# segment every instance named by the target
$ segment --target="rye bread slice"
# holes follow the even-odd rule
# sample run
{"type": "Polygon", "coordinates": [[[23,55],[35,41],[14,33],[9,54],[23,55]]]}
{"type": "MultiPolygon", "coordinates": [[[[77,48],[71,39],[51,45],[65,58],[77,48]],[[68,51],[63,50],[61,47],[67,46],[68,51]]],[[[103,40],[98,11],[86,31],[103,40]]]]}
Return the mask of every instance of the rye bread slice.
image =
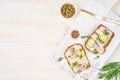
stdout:
{"type": "Polygon", "coordinates": [[[68,64],[72,70],[74,74],[75,73],[76,74],[81,72],[90,67],[90,64],[88,59],[84,48],[81,44],[77,43],[76,43],[72,45],[71,45],[65,50],[64,55],[65,59],[67,60],[68,64]]]}
{"type": "MultiPolygon", "coordinates": [[[[85,45],[86,49],[92,53],[97,54],[95,53],[100,54],[101,54],[105,53],[106,49],[109,45],[115,34],[113,33],[115,32],[113,32],[105,26],[102,24],[101,24],[92,32],[93,33],[89,35],[91,39],[92,38],[94,41],[95,39],[95,45],[98,45],[93,47],[93,48],[88,47],[87,44],[90,44],[88,43],[89,39],[88,38],[85,42],[85,45]],[[100,39],[101,34],[102,35],[106,35],[107,37],[107,38],[106,42],[101,42],[100,39]],[[94,37],[92,36],[95,35],[94,37]],[[97,38],[96,36],[97,34],[97,38]],[[98,50],[98,51],[97,52],[97,50],[98,50]]],[[[104,37],[103,38],[104,40],[104,37]]],[[[93,43],[93,45],[94,45],[94,44],[93,43]]]]}

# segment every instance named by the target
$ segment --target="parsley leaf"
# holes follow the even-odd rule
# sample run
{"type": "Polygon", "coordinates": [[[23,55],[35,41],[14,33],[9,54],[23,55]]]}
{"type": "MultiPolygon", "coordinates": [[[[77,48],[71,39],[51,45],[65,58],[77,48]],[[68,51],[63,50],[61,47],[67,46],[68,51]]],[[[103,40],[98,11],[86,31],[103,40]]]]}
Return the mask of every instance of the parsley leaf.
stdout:
{"type": "Polygon", "coordinates": [[[88,38],[88,36],[81,36],[81,38],[88,38]]]}
{"type": "Polygon", "coordinates": [[[98,54],[99,53],[95,48],[93,52],[95,53],[93,54],[98,54]]]}
{"type": "Polygon", "coordinates": [[[59,62],[63,60],[63,57],[58,57],[58,60],[57,61],[59,62]]]}
{"type": "Polygon", "coordinates": [[[81,59],[84,57],[82,54],[78,57],[81,59]]]}
{"type": "Polygon", "coordinates": [[[100,56],[97,56],[93,59],[97,59],[101,57],[100,56]]]}
{"type": "Polygon", "coordinates": [[[103,45],[105,42],[98,38],[99,42],[101,42],[103,45]]]}
{"type": "Polygon", "coordinates": [[[73,53],[75,52],[75,48],[74,47],[72,48],[71,49],[73,53]]]}
{"type": "Polygon", "coordinates": [[[72,64],[72,68],[76,66],[77,64],[77,62],[73,62],[72,64]]]}
{"type": "Polygon", "coordinates": [[[81,36],[81,38],[86,39],[84,38],[90,39],[92,37],[88,36],[81,36]]]}
{"type": "Polygon", "coordinates": [[[104,33],[105,35],[109,35],[109,32],[105,31],[104,33]]]}

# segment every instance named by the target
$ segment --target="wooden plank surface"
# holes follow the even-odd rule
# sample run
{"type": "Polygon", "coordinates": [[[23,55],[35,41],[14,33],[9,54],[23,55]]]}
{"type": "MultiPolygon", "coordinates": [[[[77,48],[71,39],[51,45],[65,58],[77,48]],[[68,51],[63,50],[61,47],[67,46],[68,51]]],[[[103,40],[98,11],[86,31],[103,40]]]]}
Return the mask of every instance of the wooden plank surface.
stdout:
{"type": "MultiPolygon", "coordinates": [[[[75,80],[70,76],[60,69],[52,62],[50,60],[50,54],[59,42],[64,34],[64,33],[68,28],[68,26],[62,24],[59,20],[59,15],[57,11],[52,7],[51,7],[47,1],[48,0],[0,0],[0,80],[75,80]]],[[[120,61],[118,54],[120,54],[119,52],[120,46],[118,46],[118,48],[114,55],[111,57],[110,61],[120,61]]]]}

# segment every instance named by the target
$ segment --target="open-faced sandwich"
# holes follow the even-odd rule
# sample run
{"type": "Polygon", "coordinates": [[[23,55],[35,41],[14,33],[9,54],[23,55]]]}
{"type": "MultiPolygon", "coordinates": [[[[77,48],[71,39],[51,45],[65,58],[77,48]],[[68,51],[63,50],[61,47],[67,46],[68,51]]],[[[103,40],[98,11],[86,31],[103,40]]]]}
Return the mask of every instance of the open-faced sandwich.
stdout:
{"type": "Polygon", "coordinates": [[[87,50],[95,54],[103,54],[105,51],[107,47],[111,41],[114,36],[114,33],[106,27],[105,26],[101,24],[101,25],[98,26],[94,31],[87,39],[85,43],[85,46],[87,50]]]}
{"type": "Polygon", "coordinates": [[[90,64],[86,55],[86,53],[82,45],[80,44],[76,44],[78,43],[74,44],[70,46],[65,50],[64,55],[68,63],[72,70],[75,74],[78,73],[79,73],[86,69],[90,67],[90,64]]]}

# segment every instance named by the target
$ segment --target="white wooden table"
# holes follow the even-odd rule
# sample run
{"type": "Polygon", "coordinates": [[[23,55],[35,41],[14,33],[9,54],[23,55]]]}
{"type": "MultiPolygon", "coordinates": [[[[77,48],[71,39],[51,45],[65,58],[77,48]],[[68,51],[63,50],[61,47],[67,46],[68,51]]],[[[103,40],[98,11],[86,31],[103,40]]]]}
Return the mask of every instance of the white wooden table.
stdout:
{"type": "MultiPolygon", "coordinates": [[[[46,1],[48,0],[0,0],[0,80],[75,80],[70,76],[60,69],[52,62],[50,60],[50,54],[59,42],[64,34],[64,33],[68,28],[70,26],[63,25],[58,19],[59,15],[57,11],[46,1]]],[[[120,50],[120,44],[117,49],[114,53],[109,61],[120,61],[120,53],[119,48],[120,50]]]]}

